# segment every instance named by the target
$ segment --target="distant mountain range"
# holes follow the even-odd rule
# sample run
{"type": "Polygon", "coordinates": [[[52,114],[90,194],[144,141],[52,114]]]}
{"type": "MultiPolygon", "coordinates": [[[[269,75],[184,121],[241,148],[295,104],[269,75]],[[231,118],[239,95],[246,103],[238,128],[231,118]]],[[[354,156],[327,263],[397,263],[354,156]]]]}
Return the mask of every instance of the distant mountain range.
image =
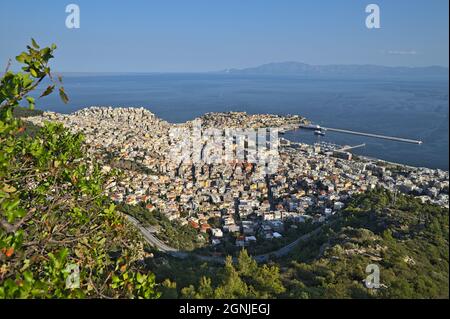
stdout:
{"type": "Polygon", "coordinates": [[[318,75],[331,76],[448,76],[449,74],[449,68],[439,66],[419,67],[391,67],[375,65],[313,65],[297,62],[281,62],[279,63],[273,63],[265,64],[260,66],[242,69],[229,69],[221,71],[220,73],[258,75],[299,75],[314,76],[318,75]]]}

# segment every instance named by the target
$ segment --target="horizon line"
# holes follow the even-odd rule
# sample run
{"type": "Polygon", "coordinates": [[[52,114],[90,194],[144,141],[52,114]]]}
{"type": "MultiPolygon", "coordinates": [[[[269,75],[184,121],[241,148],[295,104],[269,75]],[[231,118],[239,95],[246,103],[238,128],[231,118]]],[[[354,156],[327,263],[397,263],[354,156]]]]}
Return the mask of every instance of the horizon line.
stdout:
{"type": "MultiPolygon", "coordinates": [[[[393,69],[397,68],[412,69],[437,68],[441,68],[449,70],[449,66],[445,65],[436,64],[420,66],[391,66],[380,64],[372,64],[368,63],[362,64],[341,64],[337,63],[333,64],[311,64],[303,62],[293,61],[281,61],[277,62],[269,62],[251,66],[237,68],[235,67],[231,67],[220,69],[213,70],[195,71],[127,71],[120,71],[115,70],[111,71],[77,71],[67,70],[63,71],[59,70],[52,72],[55,73],[67,73],[90,74],[122,74],[126,73],[133,74],[197,74],[218,73],[222,73],[231,70],[237,71],[251,69],[272,64],[280,64],[293,63],[306,65],[316,67],[339,66],[372,66],[393,69]]],[[[3,70],[1,73],[2,74],[6,73],[3,70]]],[[[13,70],[16,68],[10,68],[13,70]]]]}
{"type": "Polygon", "coordinates": [[[281,61],[277,62],[269,62],[256,65],[237,68],[238,67],[231,67],[213,70],[195,71],[55,71],[61,73],[125,73],[148,74],[150,73],[155,74],[180,74],[184,73],[188,74],[199,73],[215,73],[224,72],[228,70],[243,70],[261,67],[262,66],[273,64],[296,63],[311,66],[317,66],[321,67],[325,66],[371,66],[389,68],[421,69],[424,68],[438,68],[449,69],[450,66],[445,65],[435,64],[420,66],[403,66],[399,65],[395,66],[391,66],[380,64],[372,64],[368,63],[360,64],[348,64],[344,63],[340,64],[339,63],[331,64],[312,64],[303,62],[293,61],[281,61]]]}

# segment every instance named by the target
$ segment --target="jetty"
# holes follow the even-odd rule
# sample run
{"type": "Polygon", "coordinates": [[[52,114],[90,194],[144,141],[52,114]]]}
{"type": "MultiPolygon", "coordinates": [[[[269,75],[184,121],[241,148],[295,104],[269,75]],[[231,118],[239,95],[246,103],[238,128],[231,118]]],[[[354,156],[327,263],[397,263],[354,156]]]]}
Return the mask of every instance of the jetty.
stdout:
{"type": "Polygon", "coordinates": [[[385,135],[376,134],[361,132],[351,130],[334,128],[324,127],[322,127],[318,125],[300,125],[300,128],[312,130],[317,131],[328,131],[346,134],[356,135],[374,138],[389,140],[393,141],[420,145],[424,143],[422,142],[424,141],[405,138],[389,136],[385,135]]]}

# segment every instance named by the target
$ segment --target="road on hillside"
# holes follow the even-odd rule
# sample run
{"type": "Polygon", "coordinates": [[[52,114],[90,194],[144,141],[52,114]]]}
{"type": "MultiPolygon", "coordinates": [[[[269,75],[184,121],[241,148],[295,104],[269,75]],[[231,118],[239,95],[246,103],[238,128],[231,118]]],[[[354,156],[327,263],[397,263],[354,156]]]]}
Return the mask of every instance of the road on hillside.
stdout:
{"type": "MultiPolygon", "coordinates": [[[[187,252],[183,252],[179,250],[169,246],[157,238],[154,234],[154,228],[149,227],[145,227],[135,218],[129,215],[124,214],[128,221],[136,227],[141,233],[146,241],[152,246],[156,248],[160,251],[168,254],[174,257],[184,259],[190,256],[195,257],[203,261],[219,263],[225,264],[226,258],[221,256],[205,256],[187,252]]],[[[305,234],[298,238],[293,242],[275,251],[260,255],[252,256],[258,263],[267,262],[271,258],[275,257],[279,258],[288,254],[301,242],[309,239],[320,231],[323,225],[309,233],[305,234]]],[[[235,262],[238,259],[233,258],[235,262]]]]}

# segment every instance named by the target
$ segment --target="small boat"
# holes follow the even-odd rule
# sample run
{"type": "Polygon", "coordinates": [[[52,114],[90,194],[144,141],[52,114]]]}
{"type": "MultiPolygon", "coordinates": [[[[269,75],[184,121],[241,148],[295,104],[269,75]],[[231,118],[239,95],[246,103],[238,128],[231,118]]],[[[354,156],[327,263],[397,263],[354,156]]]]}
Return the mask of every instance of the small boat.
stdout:
{"type": "Polygon", "coordinates": [[[325,132],[324,132],[321,130],[316,130],[315,129],[314,134],[320,136],[325,136],[325,132]]]}

